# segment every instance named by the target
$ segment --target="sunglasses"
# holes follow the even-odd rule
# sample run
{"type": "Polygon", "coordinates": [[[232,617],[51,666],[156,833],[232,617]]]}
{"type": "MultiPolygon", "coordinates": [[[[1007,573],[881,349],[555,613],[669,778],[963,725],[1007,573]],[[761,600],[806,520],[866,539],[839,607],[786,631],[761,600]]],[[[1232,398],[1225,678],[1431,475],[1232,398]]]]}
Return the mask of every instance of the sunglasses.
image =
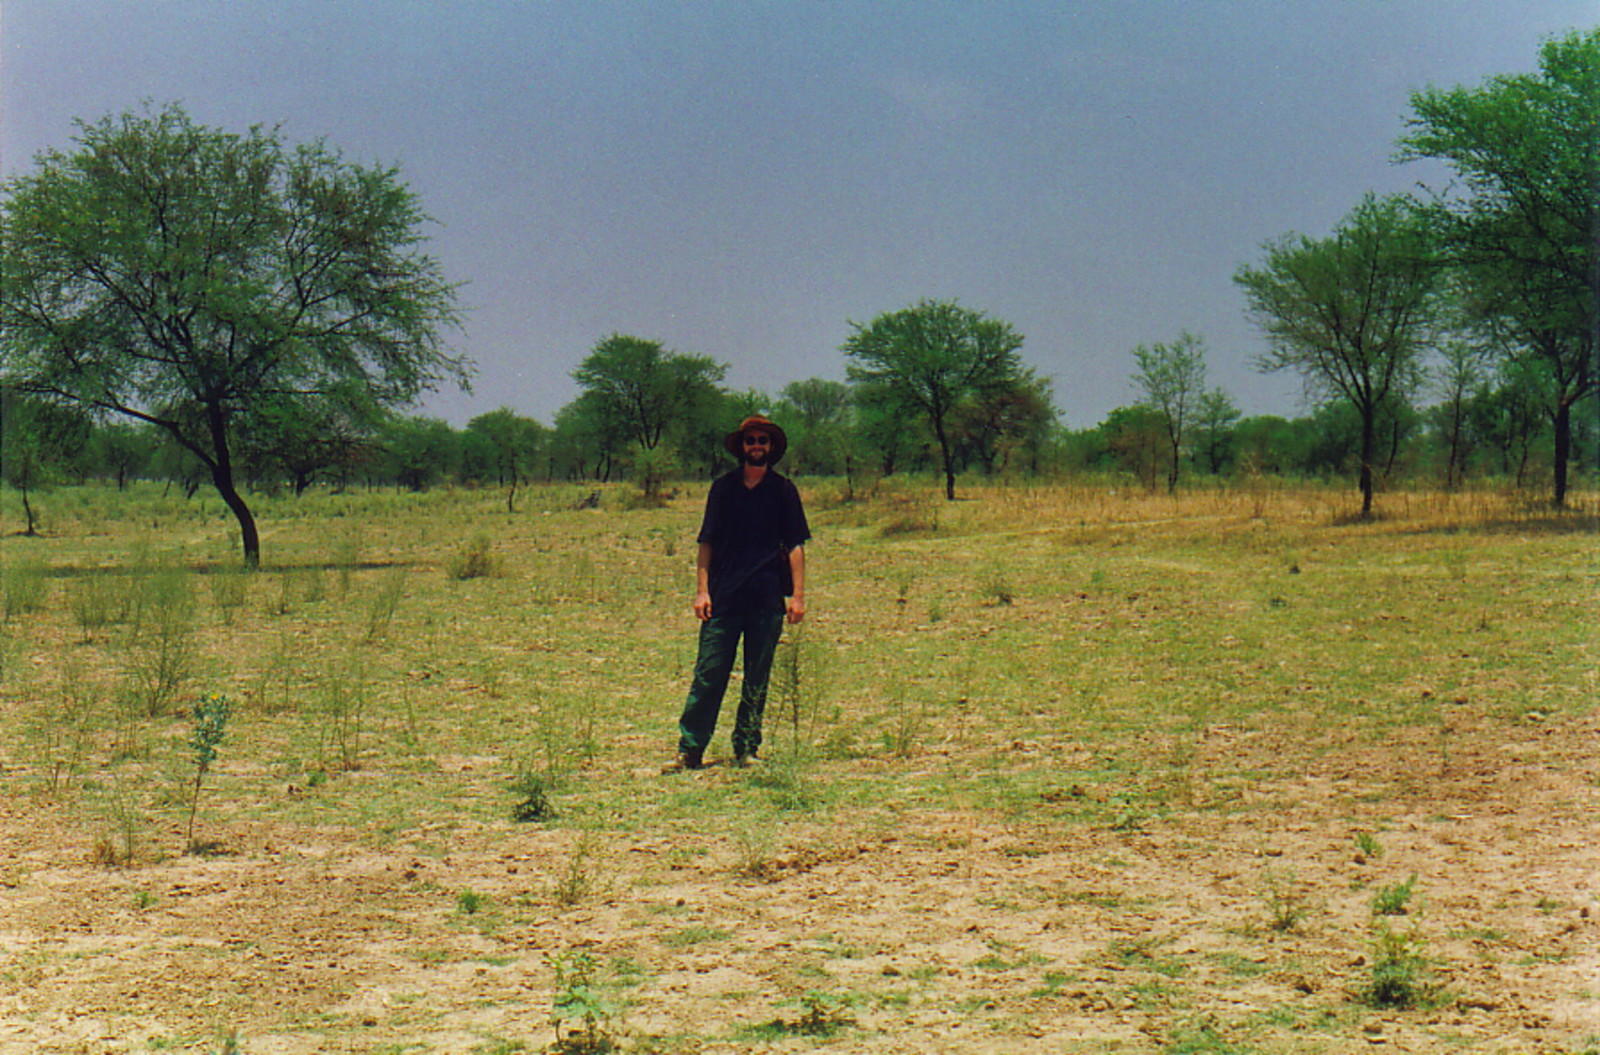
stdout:
{"type": "Polygon", "coordinates": [[[763,445],[770,446],[772,441],[770,436],[764,433],[753,433],[742,436],[742,441],[745,446],[752,446],[763,445]]]}

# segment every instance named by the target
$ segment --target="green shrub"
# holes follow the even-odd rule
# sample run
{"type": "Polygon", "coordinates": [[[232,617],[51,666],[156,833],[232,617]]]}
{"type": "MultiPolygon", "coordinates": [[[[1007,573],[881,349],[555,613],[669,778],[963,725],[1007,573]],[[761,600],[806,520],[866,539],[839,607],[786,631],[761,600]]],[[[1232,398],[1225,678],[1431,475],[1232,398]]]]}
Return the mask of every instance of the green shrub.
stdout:
{"type": "Polygon", "coordinates": [[[1418,876],[1414,874],[1404,882],[1380,888],[1372,899],[1371,908],[1374,916],[1398,916],[1407,914],[1418,876]]]}
{"type": "Polygon", "coordinates": [[[1406,1009],[1431,1005],[1438,999],[1440,990],[1433,978],[1430,962],[1423,953],[1423,939],[1417,931],[1397,932],[1383,922],[1375,929],[1372,966],[1369,980],[1361,993],[1362,1001],[1376,1008],[1406,1009]]]}
{"type": "Polygon", "coordinates": [[[491,549],[491,542],[487,534],[478,533],[468,542],[460,546],[447,562],[445,571],[450,580],[460,581],[499,575],[499,564],[491,549]]]}

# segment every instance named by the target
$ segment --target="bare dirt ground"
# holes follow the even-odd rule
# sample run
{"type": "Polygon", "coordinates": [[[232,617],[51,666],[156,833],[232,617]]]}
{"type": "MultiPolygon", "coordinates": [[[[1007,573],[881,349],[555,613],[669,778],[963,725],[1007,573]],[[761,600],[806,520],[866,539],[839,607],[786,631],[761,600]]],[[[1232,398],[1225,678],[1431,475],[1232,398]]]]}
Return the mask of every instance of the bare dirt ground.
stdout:
{"type": "MultiPolygon", "coordinates": [[[[263,823],[235,813],[211,821],[219,852],[183,856],[180,828],[151,833],[151,861],[120,870],[92,863],[97,828],[60,798],[19,796],[0,803],[0,1053],[245,1052],[255,1054],[537,1051],[552,1045],[553,961],[592,956],[598,985],[625,1007],[604,1028],[628,1051],[1049,1052],[1591,1052],[1600,1031],[1600,725],[1595,716],[1509,722],[1464,706],[1454,712],[1444,748],[1433,728],[1400,733],[1381,743],[1301,743],[1288,727],[1275,733],[1208,727],[1198,742],[1186,809],[1113,823],[1068,776],[1026,812],[902,809],[887,801],[874,816],[794,820],[756,847],[687,829],[598,836],[536,824],[465,822],[382,841],[361,825],[263,823]],[[1358,998],[1372,976],[1372,897],[1415,873],[1417,893],[1393,928],[1416,927],[1438,996],[1417,1009],[1373,1009],[1358,998]],[[1207,755],[1283,773],[1286,756],[1300,757],[1300,778],[1215,788],[1205,778],[1207,755]],[[1379,852],[1362,852],[1357,832],[1371,832],[1379,852]]],[[[641,764],[603,778],[688,795],[752,777],[728,766],[664,777],[641,764]]],[[[914,759],[827,762],[826,780],[845,781],[856,770],[962,765],[934,747],[914,759]]],[[[1066,738],[1002,747],[1071,771],[1085,750],[1066,738]]],[[[276,787],[281,796],[316,795],[316,789],[276,787]]],[[[469,772],[481,759],[439,762],[469,772]]]]}

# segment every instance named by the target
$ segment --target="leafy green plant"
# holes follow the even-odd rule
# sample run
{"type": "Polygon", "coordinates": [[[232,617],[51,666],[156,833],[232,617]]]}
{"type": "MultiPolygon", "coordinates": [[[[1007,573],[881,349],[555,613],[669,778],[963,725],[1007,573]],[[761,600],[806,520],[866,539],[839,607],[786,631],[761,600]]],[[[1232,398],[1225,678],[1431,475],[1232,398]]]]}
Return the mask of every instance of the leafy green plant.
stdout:
{"type": "Polygon", "coordinates": [[[572,950],[550,957],[555,976],[551,1021],[556,1033],[556,1039],[550,1050],[559,1055],[600,1055],[618,1050],[618,1039],[614,1036],[615,1022],[623,1010],[602,978],[600,964],[591,954],[582,950],[572,950]]]}
{"type": "Polygon", "coordinates": [[[217,755],[217,748],[224,736],[231,708],[227,697],[216,693],[208,693],[194,706],[192,734],[189,742],[195,753],[196,775],[192,792],[186,836],[186,845],[191,853],[197,849],[193,836],[198,804],[204,778],[217,755]]]}
{"type": "Polygon", "coordinates": [[[1376,892],[1371,902],[1371,909],[1374,916],[1398,916],[1407,914],[1418,877],[1414,874],[1403,882],[1382,887],[1376,892]]]}
{"type": "Polygon", "coordinates": [[[550,802],[545,779],[537,773],[523,770],[511,781],[510,789],[519,800],[513,808],[512,819],[520,823],[537,823],[552,819],[557,813],[550,802]]]}
{"type": "Polygon", "coordinates": [[[1374,930],[1370,977],[1360,993],[1362,1001],[1373,1007],[1404,1009],[1431,1005],[1439,997],[1440,989],[1433,977],[1431,963],[1423,953],[1424,939],[1415,928],[1405,932],[1397,931],[1381,920],[1374,930]]]}
{"type": "Polygon", "coordinates": [[[780,1017],[747,1031],[750,1038],[771,1041],[793,1036],[820,1038],[830,1038],[854,1023],[847,1013],[854,1002],[851,995],[818,990],[809,990],[799,996],[782,1002],[779,1006],[797,1007],[801,1013],[795,1018],[780,1017]]]}
{"type": "Polygon", "coordinates": [[[1365,857],[1374,859],[1382,855],[1383,851],[1381,844],[1373,834],[1365,831],[1355,833],[1355,841],[1358,849],[1365,857]]]}
{"type": "Polygon", "coordinates": [[[474,915],[487,905],[489,900],[487,896],[469,889],[464,889],[458,893],[456,903],[458,913],[462,915],[474,915]]]}

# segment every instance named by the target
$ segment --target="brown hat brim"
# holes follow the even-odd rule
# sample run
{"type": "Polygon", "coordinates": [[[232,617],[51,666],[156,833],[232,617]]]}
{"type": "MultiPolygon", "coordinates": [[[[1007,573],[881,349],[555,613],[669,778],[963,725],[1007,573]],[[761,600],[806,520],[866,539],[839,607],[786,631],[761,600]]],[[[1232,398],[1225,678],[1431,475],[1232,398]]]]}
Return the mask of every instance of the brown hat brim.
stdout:
{"type": "Polygon", "coordinates": [[[776,464],[787,450],[787,436],[782,428],[764,417],[758,415],[748,417],[741,422],[739,427],[724,437],[724,448],[737,459],[742,456],[742,439],[745,433],[754,429],[766,432],[772,439],[772,449],[768,459],[768,465],[776,464]]]}

